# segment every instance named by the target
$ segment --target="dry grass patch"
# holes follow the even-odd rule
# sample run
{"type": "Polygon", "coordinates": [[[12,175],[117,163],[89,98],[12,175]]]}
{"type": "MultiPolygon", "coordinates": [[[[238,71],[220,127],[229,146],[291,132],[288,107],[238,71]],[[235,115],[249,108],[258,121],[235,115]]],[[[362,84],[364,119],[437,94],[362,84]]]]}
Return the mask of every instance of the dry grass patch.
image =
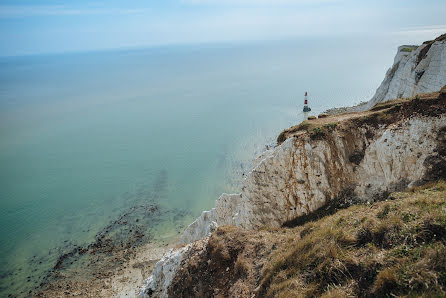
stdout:
{"type": "Polygon", "coordinates": [[[413,189],[408,192],[392,194],[393,201],[379,202],[369,206],[353,206],[317,221],[292,229],[296,235],[301,235],[300,239],[296,239],[281,246],[263,272],[258,296],[275,297],[288,297],[288,292],[301,293],[307,297],[344,297],[353,296],[376,297],[397,296],[437,295],[442,296],[446,295],[446,182],[440,182],[420,188],[413,189]]]}

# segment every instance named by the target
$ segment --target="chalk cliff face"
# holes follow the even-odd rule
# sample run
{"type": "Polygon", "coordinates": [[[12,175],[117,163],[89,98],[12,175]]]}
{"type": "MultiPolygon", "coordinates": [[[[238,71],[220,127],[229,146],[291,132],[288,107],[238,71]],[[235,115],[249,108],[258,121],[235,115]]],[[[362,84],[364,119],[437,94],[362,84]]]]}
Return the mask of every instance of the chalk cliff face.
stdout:
{"type": "Polygon", "coordinates": [[[368,103],[365,108],[368,109],[377,103],[386,101],[392,99],[412,97],[417,94],[434,92],[440,90],[440,88],[446,84],[446,34],[445,34],[432,41],[426,42],[419,46],[400,46],[394,60],[394,64],[387,72],[383,81],[377,90],[374,96],[368,103]]]}
{"type": "Polygon", "coordinates": [[[278,227],[295,218],[313,212],[331,200],[347,195],[359,201],[374,201],[389,192],[409,187],[423,180],[428,170],[426,159],[435,154],[440,128],[446,125],[445,117],[421,117],[405,119],[389,125],[382,124],[376,127],[370,123],[355,128],[354,122],[360,119],[351,119],[320,139],[312,139],[311,135],[303,133],[288,139],[280,146],[265,153],[261,162],[247,176],[243,184],[242,194],[222,195],[216,202],[216,207],[210,211],[206,211],[184,231],[182,242],[189,243],[206,236],[218,226],[225,225],[234,225],[249,229],[255,229],[263,226],[278,227]]]}
{"type": "MultiPolygon", "coordinates": [[[[275,148],[264,153],[260,162],[247,176],[240,194],[223,194],[216,202],[215,208],[205,212],[187,228],[180,240],[184,243],[189,243],[207,236],[218,226],[232,225],[249,229],[257,229],[263,226],[274,227],[290,224],[295,220],[333,202],[348,204],[384,199],[389,192],[399,190],[445,176],[446,158],[446,87],[440,92],[424,95],[420,99],[400,101],[381,105],[367,112],[353,113],[309,121],[284,132],[284,142],[275,148]]],[[[141,293],[143,297],[151,293],[158,297],[166,297],[169,281],[177,270],[182,259],[196,246],[196,242],[166,256],[159,262],[152,276],[141,293]]],[[[206,245],[206,240],[197,242],[206,245]]]]}
{"type": "Polygon", "coordinates": [[[167,289],[169,285],[170,285],[175,274],[177,272],[182,260],[187,256],[186,252],[190,250],[191,245],[189,245],[177,250],[172,249],[162,257],[160,261],[158,261],[154,270],[151,276],[145,280],[142,292],[140,296],[150,296],[153,294],[159,297],[167,297],[167,289]]]}

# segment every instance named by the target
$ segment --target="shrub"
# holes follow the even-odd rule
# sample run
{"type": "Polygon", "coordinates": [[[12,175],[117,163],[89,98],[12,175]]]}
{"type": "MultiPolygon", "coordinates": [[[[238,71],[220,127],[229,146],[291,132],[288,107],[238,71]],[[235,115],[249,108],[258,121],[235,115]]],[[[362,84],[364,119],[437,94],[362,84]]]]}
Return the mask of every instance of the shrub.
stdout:
{"type": "Polygon", "coordinates": [[[287,139],[286,136],[285,132],[283,132],[285,131],[281,132],[277,138],[277,144],[281,144],[282,143],[287,139]]]}
{"type": "Polygon", "coordinates": [[[310,135],[311,139],[322,139],[325,135],[325,133],[322,128],[318,127],[314,127],[310,135]]]}
{"type": "Polygon", "coordinates": [[[395,269],[391,267],[392,268],[387,268],[378,273],[376,280],[374,284],[374,293],[379,297],[383,297],[381,296],[387,295],[393,292],[396,292],[398,285],[398,280],[397,276],[396,271],[395,269]]]}
{"type": "Polygon", "coordinates": [[[336,130],[334,129],[337,127],[337,123],[329,123],[325,125],[324,124],[324,128],[325,128],[330,131],[336,130]]]}

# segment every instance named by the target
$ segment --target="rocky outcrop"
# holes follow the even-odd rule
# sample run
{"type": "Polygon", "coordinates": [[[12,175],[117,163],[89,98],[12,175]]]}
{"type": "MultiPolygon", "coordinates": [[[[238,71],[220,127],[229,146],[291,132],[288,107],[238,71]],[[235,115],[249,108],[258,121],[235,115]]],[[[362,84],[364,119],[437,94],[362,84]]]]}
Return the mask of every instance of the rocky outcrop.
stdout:
{"type": "Polygon", "coordinates": [[[419,46],[400,46],[394,60],[393,66],[388,70],[384,79],[373,97],[364,108],[367,109],[378,103],[392,99],[413,97],[418,94],[434,92],[440,90],[440,88],[446,84],[446,33],[434,40],[426,42],[419,46]]]}
{"type": "MultiPolygon", "coordinates": [[[[244,180],[241,194],[224,194],[217,200],[215,208],[205,212],[187,228],[181,240],[185,244],[208,236],[217,226],[230,225],[240,227],[250,230],[262,227],[278,227],[291,224],[296,220],[334,202],[348,205],[354,203],[380,200],[386,197],[388,193],[423,183],[432,178],[432,174],[445,175],[435,169],[446,169],[446,152],[444,144],[444,137],[446,130],[446,88],[441,92],[425,95],[419,99],[399,101],[380,105],[369,111],[324,118],[310,121],[289,129],[283,135],[284,142],[275,148],[264,153],[261,160],[244,180]]],[[[143,293],[154,291],[161,297],[165,297],[172,271],[178,270],[181,255],[186,255],[191,246],[186,247],[163,258],[157,266],[143,293]]]]}

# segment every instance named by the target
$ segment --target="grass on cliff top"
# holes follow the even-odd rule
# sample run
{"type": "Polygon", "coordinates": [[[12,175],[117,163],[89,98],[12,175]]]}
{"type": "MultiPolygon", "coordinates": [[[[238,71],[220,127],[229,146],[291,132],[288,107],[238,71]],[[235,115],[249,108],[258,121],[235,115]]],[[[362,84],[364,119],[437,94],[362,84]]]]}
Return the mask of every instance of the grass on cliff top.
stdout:
{"type": "Polygon", "coordinates": [[[291,229],[295,235],[278,247],[272,259],[264,268],[258,293],[258,297],[384,297],[405,296],[446,297],[446,181],[439,182],[405,192],[391,194],[388,200],[370,205],[356,205],[319,220],[291,229]]]}
{"type": "Polygon", "coordinates": [[[417,49],[417,46],[414,46],[410,47],[405,47],[401,49],[401,52],[411,52],[416,49],[417,49]]]}
{"type": "Polygon", "coordinates": [[[288,137],[295,134],[299,132],[305,132],[309,134],[312,139],[321,139],[329,132],[333,131],[337,127],[337,123],[333,122],[322,124],[316,122],[312,120],[306,120],[300,124],[284,131],[280,133],[277,139],[277,143],[280,144],[284,142],[288,137]]]}
{"type": "Polygon", "coordinates": [[[427,106],[434,101],[440,99],[440,95],[446,94],[446,85],[439,92],[420,94],[412,98],[391,100],[377,104],[367,111],[359,112],[352,112],[325,117],[312,120],[306,120],[299,124],[285,130],[280,133],[277,139],[278,146],[288,138],[302,134],[308,134],[312,140],[322,139],[329,134],[345,124],[348,129],[352,124],[348,121],[355,121],[355,126],[366,124],[376,126],[379,124],[389,124],[401,118],[404,113],[397,114],[402,108],[408,111],[415,111],[414,107],[418,105],[418,109],[423,105],[427,106]]]}

